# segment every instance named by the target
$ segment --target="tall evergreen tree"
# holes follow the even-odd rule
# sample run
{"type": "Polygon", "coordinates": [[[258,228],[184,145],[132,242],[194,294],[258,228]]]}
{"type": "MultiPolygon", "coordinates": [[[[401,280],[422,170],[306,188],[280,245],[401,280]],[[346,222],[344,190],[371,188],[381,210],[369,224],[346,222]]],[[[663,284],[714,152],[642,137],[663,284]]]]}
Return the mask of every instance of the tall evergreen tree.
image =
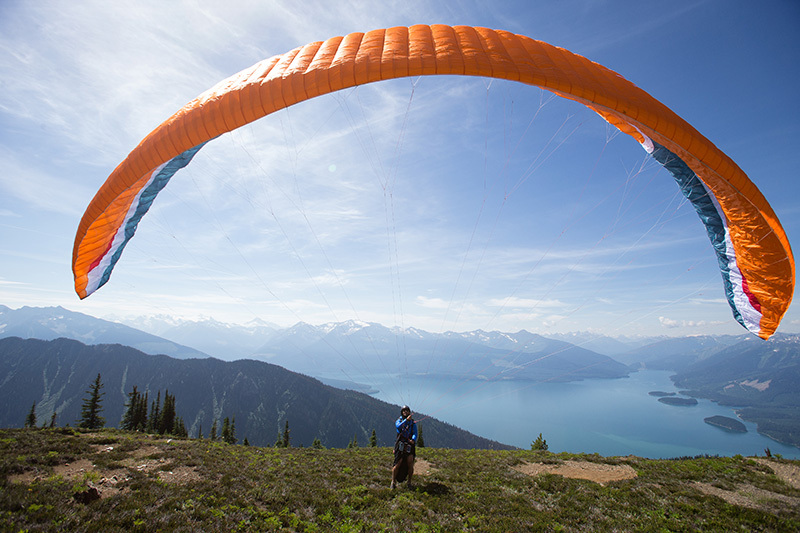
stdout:
{"type": "Polygon", "coordinates": [[[175,426],[176,417],[175,396],[169,394],[168,389],[165,391],[163,407],[157,420],[157,432],[160,434],[172,433],[175,426]]]}
{"type": "Polygon", "coordinates": [[[120,428],[131,431],[143,431],[147,430],[148,423],[147,408],[147,392],[143,395],[139,392],[137,386],[134,386],[132,392],[128,394],[128,400],[125,405],[126,409],[120,423],[120,428]]]}
{"type": "Polygon", "coordinates": [[[210,435],[210,440],[215,441],[217,437],[217,421],[218,420],[214,419],[212,425],[210,435]]]}
{"type": "Polygon", "coordinates": [[[136,413],[140,400],[140,396],[136,385],[128,395],[128,400],[125,405],[125,411],[120,422],[120,429],[132,431],[136,429],[135,422],[136,413]]]}
{"type": "Polygon", "coordinates": [[[98,429],[104,427],[105,423],[105,419],[99,414],[102,410],[102,397],[105,393],[101,392],[103,385],[101,381],[101,376],[99,372],[94,382],[86,392],[89,396],[85,398],[82,406],[81,417],[79,424],[79,428],[94,429],[98,429]]]}
{"type": "Polygon", "coordinates": [[[135,425],[134,429],[137,431],[146,431],[147,427],[148,415],[148,400],[149,392],[146,392],[142,398],[141,394],[139,400],[135,415],[135,425]]]}
{"type": "Polygon", "coordinates": [[[224,417],[221,434],[221,440],[227,443],[230,438],[230,422],[228,417],[224,417]]]}
{"type": "Polygon", "coordinates": [[[176,436],[181,437],[188,437],[188,432],[182,417],[178,416],[175,419],[174,425],[171,433],[176,436]]]}
{"type": "Polygon", "coordinates": [[[235,435],[235,417],[230,419],[226,417],[223,423],[222,437],[221,437],[223,441],[229,444],[236,444],[237,440],[238,440],[235,435]]]}
{"type": "Polygon", "coordinates": [[[373,429],[369,440],[369,446],[372,447],[376,447],[377,445],[377,438],[375,429],[373,429]]]}
{"type": "Polygon", "coordinates": [[[146,391],[143,398],[141,398],[140,408],[137,412],[137,430],[143,432],[148,430],[148,419],[149,391],[146,391]]]}
{"type": "Polygon", "coordinates": [[[286,448],[290,447],[290,432],[288,418],[285,422],[284,429],[282,433],[279,430],[275,446],[276,447],[281,447],[286,448]]]}
{"type": "Polygon", "coordinates": [[[159,429],[159,425],[161,418],[161,400],[160,389],[157,394],[157,398],[155,402],[153,402],[148,420],[147,427],[147,432],[152,433],[157,433],[159,429]]]}
{"type": "Polygon", "coordinates": [[[282,438],[282,441],[283,447],[287,448],[290,447],[290,432],[288,418],[285,422],[285,426],[282,438]]]}
{"type": "Polygon", "coordinates": [[[29,427],[33,428],[36,427],[37,420],[36,411],[36,403],[34,402],[26,418],[25,427],[29,427]]]}

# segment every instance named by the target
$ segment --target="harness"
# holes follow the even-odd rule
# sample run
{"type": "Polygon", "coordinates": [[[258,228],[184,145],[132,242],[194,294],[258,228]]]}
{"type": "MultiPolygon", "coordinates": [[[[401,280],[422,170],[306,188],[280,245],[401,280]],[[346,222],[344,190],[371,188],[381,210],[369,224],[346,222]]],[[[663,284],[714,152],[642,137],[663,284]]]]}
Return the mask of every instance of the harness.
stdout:
{"type": "Polygon", "coordinates": [[[400,451],[405,454],[412,454],[414,445],[411,441],[410,438],[413,431],[413,422],[410,423],[404,425],[402,430],[398,433],[395,445],[395,450],[400,451]]]}

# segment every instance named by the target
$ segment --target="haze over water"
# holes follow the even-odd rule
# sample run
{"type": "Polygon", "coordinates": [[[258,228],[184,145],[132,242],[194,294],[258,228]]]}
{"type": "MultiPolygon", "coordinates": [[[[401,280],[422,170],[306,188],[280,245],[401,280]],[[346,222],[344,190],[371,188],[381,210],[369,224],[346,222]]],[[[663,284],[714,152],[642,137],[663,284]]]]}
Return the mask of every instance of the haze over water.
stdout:
{"type": "Polygon", "coordinates": [[[706,454],[728,456],[739,454],[749,456],[765,454],[765,448],[786,458],[800,458],[800,448],[783,444],[757,433],[755,424],[744,421],[748,433],[733,433],[703,422],[706,417],[720,415],[737,418],[733,408],[718,405],[708,400],[699,400],[696,406],[675,406],[662,403],[648,393],[652,391],[677,392],[668,371],[640,371],[622,379],[535,383],[518,381],[494,382],[462,381],[413,377],[373,384],[381,391],[374,396],[397,405],[408,403],[415,412],[427,414],[484,437],[528,450],[540,431],[552,452],[598,453],[604,456],[634,455],[651,458],[666,458],[706,454]]]}

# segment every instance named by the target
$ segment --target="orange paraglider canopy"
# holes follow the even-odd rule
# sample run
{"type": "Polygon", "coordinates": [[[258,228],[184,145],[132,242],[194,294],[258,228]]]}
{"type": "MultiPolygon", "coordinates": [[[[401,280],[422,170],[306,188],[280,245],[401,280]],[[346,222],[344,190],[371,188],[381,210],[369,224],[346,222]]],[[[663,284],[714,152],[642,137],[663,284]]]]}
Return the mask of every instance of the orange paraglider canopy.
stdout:
{"type": "Polygon", "coordinates": [[[88,207],[80,223],[74,243],[73,266],[76,293],[83,299],[106,283],[125,246],[154,199],[176,171],[189,163],[196,152],[209,140],[276,111],[317,96],[366,83],[409,76],[434,75],[464,75],[506,79],[545,88],[563,97],[585,104],[623,132],[629,134],[671,172],[705,224],[720,265],[725,291],[736,321],[762,338],[768,338],[777,328],[793,297],[794,259],[785,233],[770,205],[744,172],[729,158],[679,116],[644,91],[611,70],[567,50],[509,32],[469,26],[419,25],[355,33],[309,44],[261,62],[225,80],[193,100],[150,133],[109,176],[88,207]]]}

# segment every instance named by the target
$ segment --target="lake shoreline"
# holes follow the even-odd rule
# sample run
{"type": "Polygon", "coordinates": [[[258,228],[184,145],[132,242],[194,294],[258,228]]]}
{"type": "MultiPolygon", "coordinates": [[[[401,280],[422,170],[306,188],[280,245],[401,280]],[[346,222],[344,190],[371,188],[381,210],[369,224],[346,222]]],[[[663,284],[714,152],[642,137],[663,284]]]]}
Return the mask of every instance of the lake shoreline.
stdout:
{"type": "Polygon", "coordinates": [[[756,424],[746,420],[747,433],[728,432],[704,422],[704,418],[717,415],[736,418],[736,408],[720,405],[710,400],[692,398],[698,405],[680,409],[660,401],[649,392],[665,392],[669,398],[680,394],[670,378],[675,372],[655,370],[640,370],[623,379],[591,379],[569,382],[474,381],[440,378],[385,376],[370,384],[379,391],[374,397],[397,405],[408,404],[418,413],[433,417],[479,435],[527,450],[538,434],[542,433],[551,450],[578,453],[598,453],[605,456],[635,455],[654,459],[706,455],[734,456],[738,454],[748,456],[760,454],[767,448],[788,458],[800,459],[800,448],[776,440],[757,431],[756,424]]]}

